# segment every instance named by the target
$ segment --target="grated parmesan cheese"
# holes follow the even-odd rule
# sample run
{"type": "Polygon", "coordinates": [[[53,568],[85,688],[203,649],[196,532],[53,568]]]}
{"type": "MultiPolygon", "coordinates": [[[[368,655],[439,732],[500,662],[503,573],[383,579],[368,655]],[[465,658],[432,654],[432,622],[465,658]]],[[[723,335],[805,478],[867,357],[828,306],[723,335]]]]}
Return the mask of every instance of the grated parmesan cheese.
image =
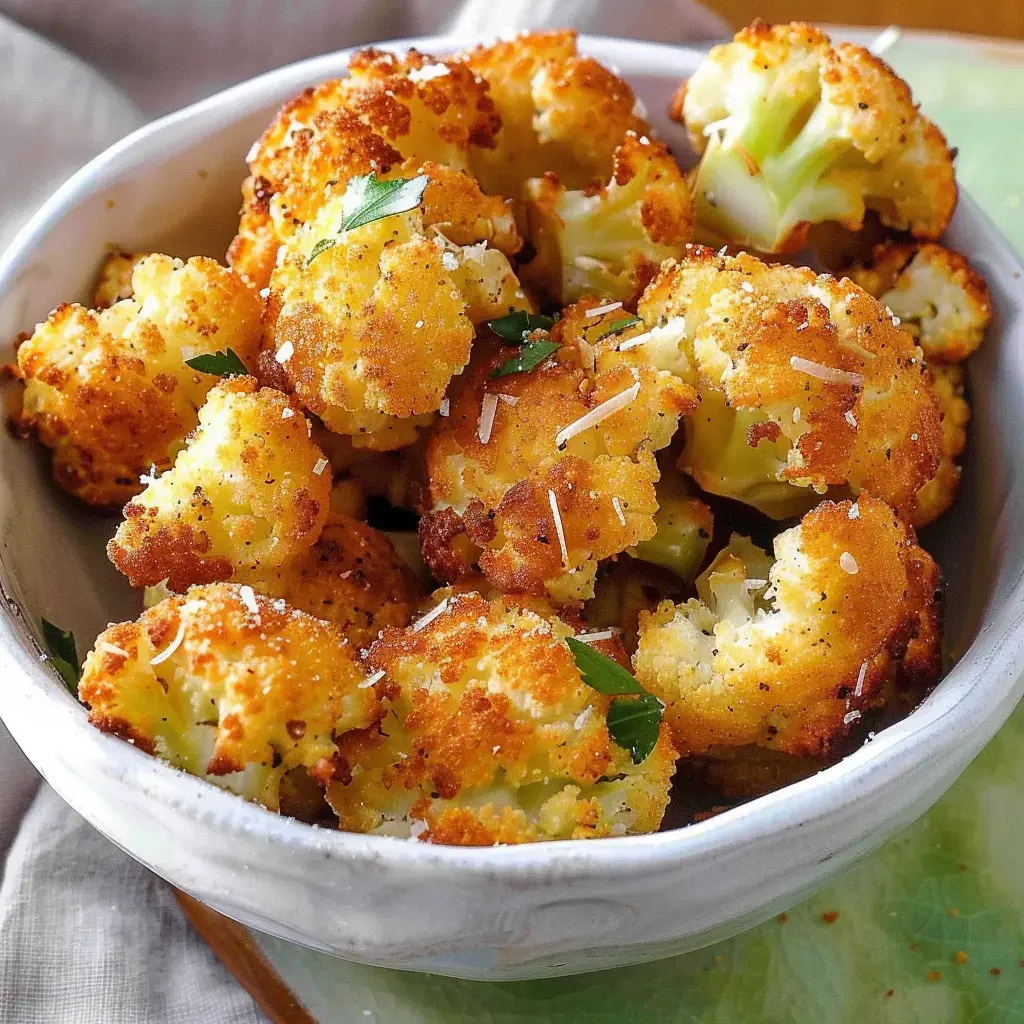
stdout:
{"type": "Polygon", "coordinates": [[[439,414],[443,417],[448,417],[450,412],[450,399],[446,397],[441,400],[439,408],[439,414]]]}
{"type": "Polygon", "coordinates": [[[444,600],[414,623],[411,627],[412,632],[418,632],[435,619],[441,615],[447,610],[450,599],[446,597],[444,600]]]}
{"type": "Polygon", "coordinates": [[[258,616],[259,612],[259,608],[253,588],[248,585],[244,585],[239,588],[239,596],[242,602],[245,606],[253,615],[258,616]]]}
{"type": "Polygon", "coordinates": [[[593,709],[592,705],[588,705],[576,718],[574,722],[574,730],[579,731],[583,728],[591,716],[593,709]]]}
{"type": "Polygon", "coordinates": [[[513,407],[518,404],[520,399],[516,396],[503,393],[499,393],[497,396],[499,400],[513,407]]]}
{"type": "Polygon", "coordinates": [[[560,449],[573,437],[591,428],[630,404],[637,398],[640,390],[640,384],[638,380],[632,386],[602,403],[562,429],[555,436],[555,446],[560,449]]]}
{"type": "Polygon", "coordinates": [[[868,662],[866,661],[861,664],[854,692],[854,697],[859,699],[863,693],[863,688],[868,667],[868,662]]]}
{"type": "Polygon", "coordinates": [[[169,645],[150,660],[150,665],[158,665],[165,661],[175,652],[182,642],[185,634],[185,622],[182,617],[179,621],[179,626],[176,635],[169,645]]]}
{"type": "Polygon", "coordinates": [[[386,675],[386,670],[379,670],[368,677],[358,684],[357,688],[362,689],[366,689],[371,687],[386,675]]]}
{"type": "Polygon", "coordinates": [[[322,457],[317,460],[312,472],[316,475],[321,475],[328,466],[328,462],[329,461],[322,457]]]}
{"type": "Polygon", "coordinates": [[[610,303],[592,308],[585,313],[585,318],[591,318],[601,316],[607,313],[622,307],[622,302],[618,301],[613,303],[610,303]]]}
{"type": "Polygon", "coordinates": [[[858,574],[859,569],[858,564],[852,553],[845,551],[840,555],[839,562],[840,566],[845,573],[852,575],[858,574]]]}
{"type": "Polygon", "coordinates": [[[407,75],[408,79],[417,83],[421,83],[445,76],[450,74],[450,70],[447,65],[438,63],[439,64],[428,64],[421,68],[410,70],[407,75]]]}
{"type": "Polygon", "coordinates": [[[548,493],[549,502],[553,516],[556,532],[559,542],[562,558],[562,562],[564,566],[568,564],[568,555],[563,526],[555,492],[549,488],[548,493]]]}
{"type": "Polygon", "coordinates": [[[848,409],[844,414],[844,418],[849,425],[856,430],[858,423],[852,411],[848,409]]]}
{"type": "Polygon", "coordinates": [[[113,644],[106,641],[103,641],[97,645],[99,650],[121,656],[126,658],[130,657],[129,652],[113,644]]]}
{"type": "Polygon", "coordinates": [[[604,630],[593,632],[583,633],[575,635],[574,639],[585,643],[595,642],[613,638],[616,634],[616,630],[610,628],[604,630]]]}
{"type": "Polygon", "coordinates": [[[849,725],[858,720],[862,717],[860,711],[855,709],[850,711],[843,717],[843,725],[849,725]]]}
{"type": "Polygon", "coordinates": [[[863,387],[864,379],[862,374],[847,371],[832,367],[795,355],[790,357],[790,364],[793,369],[829,383],[845,383],[855,387],[863,387]]]}
{"type": "Polygon", "coordinates": [[[290,407],[285,407],[282,411],[282,420],[285,420],[291,418],[295,415],[294,410],[290,407]]]}
{"type": "Polygon", "coordinates": [[[852,520],[856,520],[860,517],[860,513],[859,506],[855,501],[851,506],[848,512],[848,518],[852,520]]]}
{"type": "Polygon", "coordinates": [[[287,341],[275,352],[275,359],[277,363],[282,365],[288,361],[294,354],[294,347],[292,341],[287,341]]]}
{"type": "Polygon", "coordinates": [[[481,444],[489,444],[498,403],[497,394],[487,393],[483,397],[477,435],[481,444]]]}
{"type": "Polygon", "coordinates": [[[621,525],[625,527],[627,525],[627,521],[621,506],[620,500],[617,496],[613,496],[612,503],[614,509],[620,521],[621,525]]]}

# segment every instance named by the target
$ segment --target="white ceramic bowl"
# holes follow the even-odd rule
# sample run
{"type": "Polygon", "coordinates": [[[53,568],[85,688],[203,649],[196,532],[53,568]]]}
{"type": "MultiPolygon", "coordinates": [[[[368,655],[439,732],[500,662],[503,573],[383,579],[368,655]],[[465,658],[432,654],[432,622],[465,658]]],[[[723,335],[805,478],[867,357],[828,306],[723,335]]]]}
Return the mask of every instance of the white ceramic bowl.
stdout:
{"type": "MultiPolygon", "coordinates": [[[[575,973],[662,957],[715,941],[777,913],[909,823],[939,797],[999,727],[1021,696],[1024,625],[1024,485],[1016,452],[1024,432],[1024,300],[1017,260],[994,227],[965,196],[948,238],[983,270],[993,287],[997,316],[986,345],[970,366],[975,411],[963,498],[941,526],[926,538],[949,578],[947,646],[958,663],[922,708],[837,765],[812,778],[688,828],[649,836],[504,848],[458,849],[315,829],[243,802],[87,726],[85,713],[43,664],[34,638],[42,615],[90,640],[109,620],[135,614],[132,597],[101,551],[112,526],[63,501],[49,479],[45,456],[34,446],[0,436],[0,671],[0,712],[12,733],[54,788],[98,829],[159,874],[216,909],[249,925],[353,960],[469,978],[512,979],[575,973]]],[[[31,221],[0,261],[0,338],[28,329],[61,300],[86,298],[105,245],[222,255],[233,230],[246,151],[278,105],[303,87],[344,72],[345,52],[282,68],[156,122],[111,148],[68,181],[31,221]]],[[[663,115],[670,93],[701,57],[695,50],[584,37],[582,49],[622,69],[668,141],[683,147],[682,132],[663,115]]],[[[419,40],[427,51],[448,52],[465,40],[419,40]]]]}

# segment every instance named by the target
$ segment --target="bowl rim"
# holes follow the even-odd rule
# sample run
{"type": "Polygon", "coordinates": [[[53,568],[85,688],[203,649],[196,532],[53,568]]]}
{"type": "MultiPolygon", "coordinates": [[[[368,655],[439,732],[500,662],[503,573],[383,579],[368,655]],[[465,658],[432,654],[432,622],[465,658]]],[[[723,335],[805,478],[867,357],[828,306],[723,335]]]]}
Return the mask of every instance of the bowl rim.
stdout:
{"type": "MultiPolygon", "coordinates": [[[[88,725],[81,705],[57,684],[41,658],[24,610],[10,596],[6,567],[0,565],[0,666],[8,670],[8,687],[18,682],[48,698],[64,725],[75,730],[85,752],[102,772],[131,777],[133,784],[172,810],[198,821],[214,813],[225,834],[243,834],[339,860],[371,858],[385,868],[430,872],[456,870],[515,879],[543,871],[546,877],[621,877],[623,870],[651,873],[697,859],[726,857],[738,844],[755,842],[850,812],[861,801],[881,797],[900,775],[940,758],[965,763],[965,747],[972,758],[1004,722],[1019,699],[1022,669],[1012,640],[1024,637],[1024,576],[1017,579],[1000,608],[989,607],[969,649],[921,707],[824,771],[695,824],[647,835],[492,847],[451,847],[324,829],[277,815],[184,772],[88,725]]],[[[152,154],[177,140],[185,143],[222,129],[287,94],[343,72],[355,46],[269,71],[151,122],[112,145],[67,179],[23,226],[0,258],[0,294],[5,293],[46,236],[78,205],[105,188],[127,170],[152,162],[152,154]]],[[[681,54],[692,60],[704,52],[698,48],[580,34],[580,49],[610,62],[643,67],[648,74],[682,75],[681,54]]],[[[959,205],[1003,261],[1022,267],[1013,249],[970,197],[961,192],[959,205]]],[[[448,52],[478,43],[482,39],[440,35],[393,40],[372,44],[383,49],[448,52]]]]}

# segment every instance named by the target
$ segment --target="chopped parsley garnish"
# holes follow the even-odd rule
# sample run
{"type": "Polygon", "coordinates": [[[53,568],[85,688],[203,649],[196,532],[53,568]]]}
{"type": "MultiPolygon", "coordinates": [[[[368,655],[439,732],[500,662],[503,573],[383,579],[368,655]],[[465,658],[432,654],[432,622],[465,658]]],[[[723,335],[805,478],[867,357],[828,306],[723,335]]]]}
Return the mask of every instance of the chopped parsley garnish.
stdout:
{"type": "Polygon", "coordinates": [[[81,673],[74,635],[72,632],[61,629],[45,619],[41,620],[44,640],[49,651],[51,663],[58,672],[71,693],[77,697],[77,688],[81,673]]]}
{"type": "MultiPolygon", "coordinates": [[[[368,175],[352,177],[349,182],[342,200],[343,219],[337,235],[391,216],[411,211],[420,205],[425,190],[430,181],[427,175],[419,175],[410,179],[397,179],[380,180],[372,170],[368,175]]],[[[324,238],[316,242],[306,262],[307,266],[322,253],[336,244],[337,238],[324,238]]]]}
{"type": "Polygon", "coordinates": [[[641,317],[633,316],[628,316],[614,321],[604,326],[604,329],[599,336],[599,340],[619,333],[625,330],[642,323],[641,317]]]}
{"type": "Polygon", "coordinates": [[[615,697],[608,710],[606,720],[609,735],[616,744],[629,751],[633,764],[640,764],[650,755],[657,743],[664,707],[660,700],[646,691],[632,675],[618,663],[595,650],[586,643],[571,637],[566,640],[584,683],[598,692],[615,697]]]}
{"type": "Polygon", "coordinates": [[[523,342],[532,331],[549,331],[555,322],[553,318],[542,314],[531,314],[524,310],[516,310],[502,317],[487,322],[492,331],[505,341],[510,343],[519,344],[523,342]]]}
{"type": "Polygon", "coordinates": [[[185,361],[187,366],[198,371],[220,377],[226,377],[238,375],[248,375],[249,371],[240,358],[232,349],[228,348],[226,352],[218,351],[212,354],[203,354],[192,358],[185,361]]]}
{"type": "Polygon", "coordinates": [[[550,341],[539,340],[524,342],[518,355],[506,361],[490,373],[491,378],[528,371],[534,368],[559,348],[558,344],[550,341]]]}

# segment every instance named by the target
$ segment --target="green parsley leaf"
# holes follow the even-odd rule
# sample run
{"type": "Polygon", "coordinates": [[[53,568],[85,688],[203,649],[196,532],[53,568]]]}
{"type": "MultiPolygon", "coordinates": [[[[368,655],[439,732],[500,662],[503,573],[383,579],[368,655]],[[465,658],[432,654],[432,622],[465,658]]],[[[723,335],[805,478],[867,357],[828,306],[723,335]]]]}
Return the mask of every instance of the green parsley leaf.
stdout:
{"type": "Polygon", "coordinates": [[[598,340],[620,333],[627,329],[642,323],[641,318],[634,316],[630,316],[613,321],[607,325],[600,335],[598,340]]]}
{"type": "Polygon", "coordinates": [[[615,661],[595,650],[586,643],[570,636],[566,641],[585,684],[602,694],[616,696],[609,708],[606,719],[609,735],[617,745],[629,751],[634,764],[641,764],[657,744],[664,707],[658,698],[647,692],[631,674],[615,661]]]}
{"type": "Polygon", "coordinates": [[[644,694],[647,692],[631,674],[614,660],[602,654],[585,642],[569,636],[566,640],[584,682],[597,692],[607,695],[644,694]]]}
{"type": "Polygon", "coordinates": [[[223,377],[238,375],[248,375],[249,371],[240,358],[232,349],[228,348],[225,352],[218,351],[212,354],[204,354],[186,360],[186,365],[197,371],[223,377]]]}
{"type": "Polygon", "coordinates": [[[60,675],[71,693],[77,697],[77,687],[81,672],[74,635],[72,632],[61,629],[45,619],[41,620],[44,640],[49,651],[51,663],[60,675]]]}
{"type": "Polygon", "coordinates": [[[516,310],[502,317],[487,322],[492,331],[505,341],[516,344],[522,343],[530,332],[538,330],[549,331],[555,322],[552,317],[540,314],[531,314],[524,310],[516,310]]]}
{"type": "Polygon", "coordinates": [[[558,344],[550,341],[527,341],[522,346],[518,355],[508,360],[492,371],[489,376],[492,378],[531,370],[558,349],[558,344]]]}
{"type": "Polygon", "coordinates": [[[612,740],[619,746],[629,751],[633,763],[639,765],[648,757],[657,744],[664,707],[658,698],[648,692],[634,697],[618,697],[613,700],[607,714],[607,727],[612,740]]]}
{"type": "Polygon", "coordinates": [[[336,238],[322,238],[316,242],[306,262],[307,267],[321,254],[325,251],[336,246],[336,238]]]}
{"type": "MultiPolygon", "coordinates": [[[[349,180],[342,202],[343,221],[338,231],[339,236],[345,232],[391,216],[411,211],[419,206],[430,180],[427,175],[419,175],[413,178],[380,180],[372,170],[368,175],[356,176],[349,180]]],[[[321,254],[336,245],[336,239],[324,238],[316,242],[306,262],[307,267],[321,254]]]]}

